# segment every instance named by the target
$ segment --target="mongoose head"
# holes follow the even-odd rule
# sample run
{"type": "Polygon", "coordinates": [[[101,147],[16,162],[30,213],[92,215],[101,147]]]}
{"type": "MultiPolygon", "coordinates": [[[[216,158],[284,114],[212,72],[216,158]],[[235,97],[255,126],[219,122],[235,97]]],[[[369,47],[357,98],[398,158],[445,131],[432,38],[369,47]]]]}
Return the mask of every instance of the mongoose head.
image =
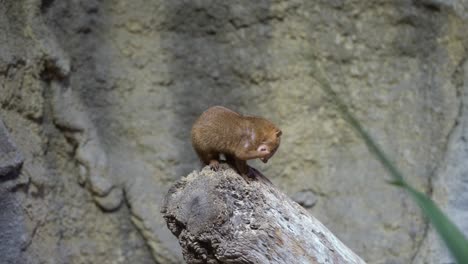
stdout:
{"type": "Polygon", "coordinates": [[[262,162],[267,163],[269,159],[273,156],[279,147],[281,138],[282,132],[281,130],[275,127],[272,131],[266,134],[265,134],[261,141],[260,145],[258,146],[257,151],[264,154],[260,159],[262,162]]]}

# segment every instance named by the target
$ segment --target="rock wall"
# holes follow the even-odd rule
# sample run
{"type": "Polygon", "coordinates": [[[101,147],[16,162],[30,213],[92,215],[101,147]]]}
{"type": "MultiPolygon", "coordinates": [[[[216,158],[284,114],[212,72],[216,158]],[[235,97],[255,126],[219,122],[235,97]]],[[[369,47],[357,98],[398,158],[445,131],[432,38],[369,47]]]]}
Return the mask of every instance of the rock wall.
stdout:
{"type": "Polygon", "coordinates": [[[0,182],[0,203],[12,209],[0,216],[0,236],[18,235],[10,244],[0,247],[0,255],[7,256],[8,263],[181,263],[180,249],[165,225],[159,212],[162,199],[170,185],[182,176],[200,167],[188,140],[191,122],[210,105],[221,104],[241,112],[266,116],[283,129],[281,148],[267,165],[251,162],[279,187],[305,206],[347,245],[369,263],[440,263],[450,258],[416,207],[405,193],[385,183],[386,174],[326,97],[314,77],[317,66],[324,68],[334,88],[416,187],[429,193],[466,232],[467,180],[465,127],[467,116],[464,103],[468,89],[467,50],[467,1],[338,1],[274,0],[192,1],[178,0],[138,1],[78,0],[74,1],[34,0],[3,0],[0,6],[0,116],[9,134],[8,138],[25,157],[20,174],[0,182]],[[7,223],[18,223],[14,233],[7,223]],[[12,250],[19,244],[21,251],[12,250]]]}

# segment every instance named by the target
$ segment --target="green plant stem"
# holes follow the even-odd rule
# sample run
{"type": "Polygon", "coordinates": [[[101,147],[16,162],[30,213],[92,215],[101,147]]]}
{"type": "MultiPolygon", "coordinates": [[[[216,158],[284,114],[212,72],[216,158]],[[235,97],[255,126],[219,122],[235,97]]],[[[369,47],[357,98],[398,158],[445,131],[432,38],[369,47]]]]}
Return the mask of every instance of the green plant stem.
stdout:
{"type": "Polygon", "coordinates": [[[350,124],[364,141],[369,150],[389,173],[393,179],[390,183],[406,190],[421,209],[425,216],[428,217],[435,228],[456,260],[460,264],[468,263],[468,241],[462,233],[456,226],[437,206],[432,200],[422,193],[416,190],[405,181],[403,175],[397,167],[392,163],[388,157],[365,130],[360,123],[348,109],[346,105],[332,89],[324,72],[321,67],[317,67],[314,77],[319,83],[324,91],[333,101],[343,116],[350,124]]]}

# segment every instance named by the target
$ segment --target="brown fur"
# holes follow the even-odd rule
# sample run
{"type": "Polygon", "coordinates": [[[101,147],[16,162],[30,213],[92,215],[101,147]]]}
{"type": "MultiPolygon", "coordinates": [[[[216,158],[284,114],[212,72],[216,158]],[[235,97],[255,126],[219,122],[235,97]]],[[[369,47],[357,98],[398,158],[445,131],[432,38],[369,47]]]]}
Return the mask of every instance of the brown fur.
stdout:
{"type": "Polygon", "coordinates": [[[282,132],[272,123],[264,118],[252,116],[244,116],[237,113],[224,107],[218,106],[214,106],[203,112],[193,125],[191,133],[192,137],[192,144],[196,152],[203,164],[208,165],[214,170],[218,170],[220,159],[220,154],[224,154],[227,162],[237,170],[241,175],[247,175],[252,172],[246,162],[247,160],[259,158],[265,163],[274,155],[280,144],[280,137],[282,132]]]}

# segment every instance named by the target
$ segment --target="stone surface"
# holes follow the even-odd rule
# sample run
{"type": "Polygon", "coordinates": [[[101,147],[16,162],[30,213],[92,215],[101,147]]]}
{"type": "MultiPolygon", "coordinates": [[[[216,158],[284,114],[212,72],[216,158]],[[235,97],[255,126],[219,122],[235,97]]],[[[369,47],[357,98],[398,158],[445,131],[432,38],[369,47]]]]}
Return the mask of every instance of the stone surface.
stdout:
{"type": "Polygon", "coordinates": [[[15,144],[10,137],[6,128],[4,125],[2,120],[0,118],[0,182],[10,179],[16,178],[19,173],[20,168],[24,161],[24,158],[20,151],[17,149],[15,144]]]}
{"type": "MultiPolygon", "coordinates": [[[[468,166],[467,162],[468,158],[467,140],[468,136],[468,98],[468,64],[465,60],[459,69],[460,87],[460,95],[462,102],[456,125],[451,133],[444,160],[432,179],[433,191],[433,197],[461,230],[468,237],[468,206],[468,166]]],[[[440,240],[438,235],[435,230],[431,227],[427,231],[425,240],[421,247],[416,263],[455,263],[449,252],[440,240]]]]}
{"type": "Polygon", "coordinates": [[[1,210],[0,217],[0,239],[3,243],[0,243],[0,256],[2,256],[2,263],[17,263],[25,261],[25,257],[21,255],[21,251],[28,244],[28,235],[24,223],[23,214],[21,211],[21,205],[17,197],[11,193],[13,185],[5,181],[12,181],[18,178],[20,171],[20,167],[24,160],[23,156],[10,136],[1,119],[0,120],[0,206],[1,210]]]}
{"type": "Polygon", "coordinates": [[[242,0],[222,1],[203,0],[111,1],[78,0],[72,1],[6,0],[0,6],[0,115],[25,159],[19,178],[1,184],[23,209],[12,211],[12,218],[18,216],[31,240],[20,254],[32,263],[44,261],[62,263],[180,263],[180,249],[159,215],[160,203],[169,186],[181,176],[200,168],[189,141],[190,123],[210,105],[221,104],[242,113],[266,116],[283,130],[282,146],[268,164],[250,162],[289,195],[310,189],[320,200],[309,210],[348,246],[370,263],[406,263],[447,258],[416,206],[403,192],[385,183],[386,174],[320,89],[312,70],[318,65],[326,70],[332,86],[416,187],[431,194],[454,220],[464,219],[463,209],[468,202],[463,193],[466,177],[463,166],[465,142],[463,129],[466,74],[463,69],[468,45],[466,1],[423,0],[371,1],[242,0]],[[103,213],[101,205],[117,207],[112,213],[103,213]]]}
{"type": "Polygon", "coordinates": [[[317,202],[317,198],[313,191],[309,190],[303,190],[292,195],[291,198],[292,199],[299,204],[306,208],[312,208],[317,202]]]}
{"type": "Polygon", "coordinates": [[[24,223],[24,221],[20,203],[16,197],[10,193],[8,189],[0,186],[0,206],[1,210],[0,219],[0,238],[2,242],[0,245],[0,253],[2,257],[2,263],[8,264],[19,263],[25,263],[26,258],[22,255],[22,251],[27,245],[29,238],[24,223]]]}
{"type": "MultiPolygon", "coordinates": [[[[79,171],[78,161],[74,158],[78,142],[70,133],[81,133],[76,129],[56,121],[61,117],[54,112],[54,96],[57,88],[66,90],[70,72],[70,61],[45,22],[45,9],[52,1],[21,1],[3,1],[0,8],[0,115],[8,130],[12,140],[24,156],[24,163],[18,177],[6,182],[0,182],[0,205],[2,209],[0,216],[0,263],[30,264],[45,263],[154,263],[142,237],[131,221],[127,207],[122,207],[111,214],[105,213],[93,202],[93,198],[88,188],[81,187],[77,182],[79,171]]],[[[75,109],[78,105],[68,104],[68,109],[75,109]]],[[[75,120],[88,116],[75,114],[75,120]]],[[[2,129],[0,142],[5,142],[3,131],[2,129]]],[[[69,124],[82,124],[71,120],[69,124]]],[[[85,126],[86,131],[92,131],[85,126]]]]}
{"type": "Polygon", "coordinates": [[[103,197],[95,196],[93,196],[93,198],[98,205],[105,211],[113,211],[118,209],[121,205],[124,197],[123,190],[119,188],[114,188],[116,189],[113,189],[107,194],[103,197]]]}

